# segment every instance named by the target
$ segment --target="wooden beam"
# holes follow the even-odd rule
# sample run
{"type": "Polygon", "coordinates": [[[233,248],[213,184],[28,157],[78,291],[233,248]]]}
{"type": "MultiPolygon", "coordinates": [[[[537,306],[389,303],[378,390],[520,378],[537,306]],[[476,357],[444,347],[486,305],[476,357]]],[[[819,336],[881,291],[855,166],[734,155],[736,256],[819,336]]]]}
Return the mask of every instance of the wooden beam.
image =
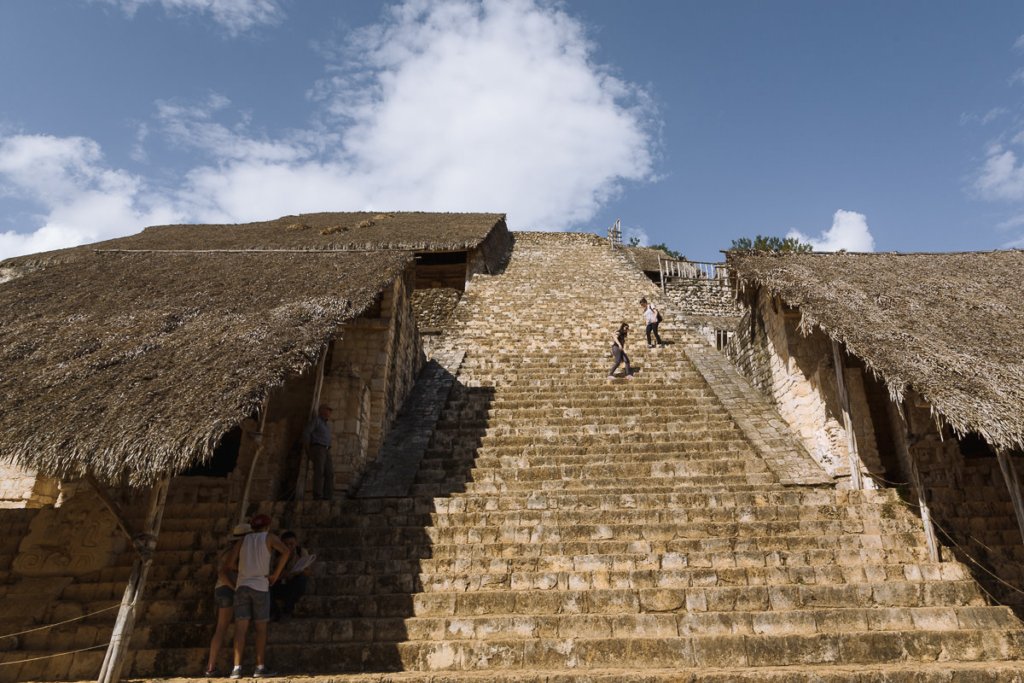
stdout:
{"type": "MultiPolygon", "coordinates": [[[[899,460],[910,478],[910,482],[915,493],[926,539],[930,561],[936,563],[941,561],[940,548],[931,516],[923,484],[915,456],[910,448],[918,441],[913,435],[909,425],[901,413],[898,405],[889,400],[887,408],[899,460]]],[[[903,410],[907,410],[905,403],[903,410]]]]}
{"type": "Polygon", "coordinates": [[[134,540],[139,534],[132,529],[130,524],[117,502],[113,500],[106,488],[96,479],[92,473],[87,471],[83,477],[91,486],[114,517],[118,526],[122,532],[134,546],[134,540]]]}
{"type": "MultiPolygon", "coordinates": [[[[304,430],[309,422],[318,411],[325,371],[325,365],[330,343],[329,341],[322,349],[318,362],[313,397],[307,421],[303,426],[304,430]]],[[[306,482],[308,475],[308,466],[309,460],[304,443],[302,447],[299,468],[299,475],[296,483],[295,498],[296,502],[302,500],[305,494],[306,482]]]]}
{"type": "Polygon", "coordinates": [[[832,344],[833,359],[835,367],[837,386],[844,425],[847,437],[847,442],[852,488],[857,489],[863,489],[863,482],[860,467],[860,460],[850,410],[850,404],[844,376],[844,364],[841,351],[838,342],[833,339],[832,344]]]}
{"type": "Polygon", "coordinates": [[[170,481],[169,477],[161,480],[153,489],[150,496],[149,506],[143,526],[143,531],[134,537],[133,544],[139,556],[134,560],[132,572],[126,587],[111,637],[97,681],[101,683],[115,683],[119,681],[133,631],[139,603],[144,592],[146,579],[153,560],[170,481]]]}
{"type": "Polygon", "coordinates": [[[257,462],[264,448],[265,440],[263,439],[267,416],[269,409],[270,398],[269,394],[264,400],[260,412],[260,417],[258,431],[252,435],[257,441],[256,448],[247,474],[242,496],[240,501],[237,522],[239,525],[245,522],[252,481],[254,477],[257,462]]]}
{"type": "Polygon", "coordinates": [[[1020,482],[1013,462],[1006,450],[999,447],[996,451],[997,459],[1008,488],[1015,513],[1019,529],[1024,541],[1024,497],[1022,497],[1020,482]]]}

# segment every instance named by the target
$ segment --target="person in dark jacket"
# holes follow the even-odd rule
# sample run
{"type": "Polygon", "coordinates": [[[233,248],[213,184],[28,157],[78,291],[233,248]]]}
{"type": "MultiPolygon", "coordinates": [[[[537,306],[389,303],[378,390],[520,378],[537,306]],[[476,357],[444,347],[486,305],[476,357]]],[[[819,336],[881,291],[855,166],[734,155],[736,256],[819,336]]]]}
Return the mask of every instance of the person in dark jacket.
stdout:
{"type": "Polygon", "coordinates": [[[628,356],[625,350],[625,344],[629,329],[629,325],[625,322],[622,322],[618,330],[614,336],[611,352],[615,362],[609,371],[608,377],[609,381],[615,378],[614,373],[620,364],[624,364],[627,378],[633,380],[634,374],[628,356]]]}

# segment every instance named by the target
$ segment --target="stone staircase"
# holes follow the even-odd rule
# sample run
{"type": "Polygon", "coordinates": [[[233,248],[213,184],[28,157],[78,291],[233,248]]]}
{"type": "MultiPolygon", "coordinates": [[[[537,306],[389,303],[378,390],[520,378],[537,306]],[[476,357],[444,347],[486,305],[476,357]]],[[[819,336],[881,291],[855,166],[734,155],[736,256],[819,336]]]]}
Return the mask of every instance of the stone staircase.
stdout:
{"type": "MultiPolygon", "coordinates": [[[[339,681],[740,681],[1024,681],[1024,630],[1008,608],[991,605],[963,564],[929,562],[920,523],[891,491],[836,491],[795,447],[764,405],[683,330],[672,331],[667,348],[648,351],[641,342],[639,296],[657,294],[651,284],[602,240],[590,235],[518,233],[513,258],[501,275],[476,277],[456,308],[454,324],[437,343],[440,352],[466,354],[406,496],[267,505],[277,527],[296,527],[319,558],[307,592],[291,622],[271,624],[268,663],[296,680],[339,681]],[[612,332],[623,319],[635,327],[628,348],[639,372],[634,380],[606,380],[612,332]]],[[[229,504],[181,500],[169,506],[129,670],[134,677],[195,676],[202,670],[212,626],[213,556],[234,512],[229,504]]],[[[90,646],[110,634],[106,623],[69,626],[5,656],[90,646]]],[[[64,669],[58,664],[24,665],[12,680],[94,677],[101,651],[75,654],[64,669]]],[[[77,590],[83,608],[117,599],[128,571],[129,562],[77,590]]]]}

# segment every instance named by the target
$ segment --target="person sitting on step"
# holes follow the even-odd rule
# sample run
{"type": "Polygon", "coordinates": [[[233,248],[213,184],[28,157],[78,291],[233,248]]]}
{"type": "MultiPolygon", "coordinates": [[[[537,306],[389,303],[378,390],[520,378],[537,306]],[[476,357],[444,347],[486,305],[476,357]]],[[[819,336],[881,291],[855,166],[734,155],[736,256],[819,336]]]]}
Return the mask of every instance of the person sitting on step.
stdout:
{"type": "Polygon", "coordinates": [[[280,580],[271,587],[272,607],[272,619],[286,621],[292,617],[296,604],[305,593],[308,577],[311,573],[311,566],[316,556],[309,553],[307,549],[298,543],[297,535],[292,531],[285,531],[280,537],[283,543],[290,548],[291,553],[280,580]]]}
{"type": "Polygon", "coordinates": [[[625,351],[625,344],[629,329],[628,323],[622,322],[618,330],[613,338],[613,343],[611,348],[611,352],[615,362],[609,371],[608,378],[610,380],[614,379],[616,370],[621,363],[625,364],[626,376],[629,379],[633,379],[634,374],[628,357],[625,351]]]}

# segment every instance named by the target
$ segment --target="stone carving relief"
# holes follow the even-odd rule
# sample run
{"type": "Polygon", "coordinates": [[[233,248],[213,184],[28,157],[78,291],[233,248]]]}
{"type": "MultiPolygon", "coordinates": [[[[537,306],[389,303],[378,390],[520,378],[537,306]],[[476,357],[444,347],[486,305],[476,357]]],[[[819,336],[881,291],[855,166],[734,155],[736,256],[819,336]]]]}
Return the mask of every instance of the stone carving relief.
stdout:
{"type": "Polygon", "coordinates": [[[116,529],[116,521],[94,492],[83,490],[59,507],[42,509],[34,518],[27,534],[22,540],[12,566],[14,572],[23,576],[74,576],[96,571],[108,565],[113,548],[113,535],[116,529]]]}

